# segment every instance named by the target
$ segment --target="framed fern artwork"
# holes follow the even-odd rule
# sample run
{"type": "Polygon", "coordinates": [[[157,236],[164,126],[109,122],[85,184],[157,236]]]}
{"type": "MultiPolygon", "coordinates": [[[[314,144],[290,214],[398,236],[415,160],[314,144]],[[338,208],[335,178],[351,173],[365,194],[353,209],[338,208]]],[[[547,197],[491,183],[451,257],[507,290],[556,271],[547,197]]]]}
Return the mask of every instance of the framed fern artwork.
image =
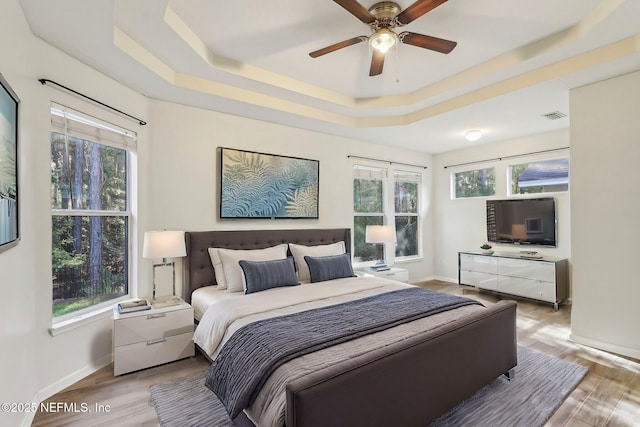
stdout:
{"type": "Polygon", "coordinates": [[[291,219],[295,218],[318,219],[319,161],[293,157],[262,153],[219,147],[220,173],[219,189],[220,199],[220,219],[252,218],[291,219]]]}

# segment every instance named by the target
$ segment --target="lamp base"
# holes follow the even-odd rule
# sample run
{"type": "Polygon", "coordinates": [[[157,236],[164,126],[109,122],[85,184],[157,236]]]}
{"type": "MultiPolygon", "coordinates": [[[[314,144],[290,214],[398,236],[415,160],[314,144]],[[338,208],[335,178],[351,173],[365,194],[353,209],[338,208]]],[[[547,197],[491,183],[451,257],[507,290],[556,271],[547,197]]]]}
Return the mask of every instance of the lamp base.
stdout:
{"type": "Polygon", "coordinates": [[[152,304],[155,309],[160,308],[172,306],[181,304],[182,300],[178,297],[171,295],[169,296],[165,296],[157,297],[152,300],[152,304]]]}

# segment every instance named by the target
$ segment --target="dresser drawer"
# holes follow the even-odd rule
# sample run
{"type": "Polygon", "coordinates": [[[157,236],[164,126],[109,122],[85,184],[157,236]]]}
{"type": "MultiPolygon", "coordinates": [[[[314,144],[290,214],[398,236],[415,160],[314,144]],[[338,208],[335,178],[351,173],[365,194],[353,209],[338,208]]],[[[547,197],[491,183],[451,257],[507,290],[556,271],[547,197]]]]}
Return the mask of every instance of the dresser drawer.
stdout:
{"type": "Polygon", "coordinates": [[[460,284],[468,285],[484,289],[497,291],[498,286],[498,275],[464,270],[460,270],[460,284]]]}
{"type": "Polygon", "coordinates": [[[460,254],[460,268],[464,270],[471,271],[487,273],[492,274],[497,274],[498,270],[497,263],[497,258],[490,256],[475,255],[465,254],[460,254]]]}
{"type": "Polygon", "coordinates": [[[530,298],[553,303],[557,303],[555,283],[545,282],[537,280],[520,278],[505,276],[499,276],[498,283],[498,291],[503,293],[530,298]]]}
{"type": "Polygon", "coordinates": [[[548,262],[523,259],[511,259],[503,258],[499,260],[498,267],[499,274],[509,276],[532,279],[548,282],[555,282],[555,264],[548,262]]]}
{"type": "Polygon", "coordinates": [[[114,375],[118,375],[129,372],[165,363],[184,358],[194,356],[195,352],[194,344],[192,340],[193,334],[190,332],[186,333],[137,343],[128,345],[118,346],[114,347],[114,375]]]}
{"type": "Polygon", "coordinates": [[[132,317],[122,317],[114,321],[114,341],[113,345],[117,347],[137,343],[145,343],[160,338],[164,338],[187,333],[192,334],[194,328],[193,309],[190,307],[186,309],[160,312],[155,311],[145,314],[137,314],[132,317]]]}

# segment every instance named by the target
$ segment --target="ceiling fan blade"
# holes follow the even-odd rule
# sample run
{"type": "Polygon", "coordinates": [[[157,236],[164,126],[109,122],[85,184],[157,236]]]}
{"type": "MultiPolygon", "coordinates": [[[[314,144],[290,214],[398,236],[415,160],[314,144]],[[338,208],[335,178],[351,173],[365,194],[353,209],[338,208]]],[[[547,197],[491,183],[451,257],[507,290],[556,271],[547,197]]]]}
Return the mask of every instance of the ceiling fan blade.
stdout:
{"type": "Polygon", "coordinates": [[[442,4],[448,0],[418,0],[411,5],[399,14],[397,15],[395,19],[400,26],[405,25],[409,23],[422,16],[431,10],[442,4]]]}
{"type": "Polygon", "coordinates": [[[376,18],[364,7],[355,0],[334,0],[334,2],[341,6],[350,13],[356,17],[361,21],[366,24],[371,24],[375,22],[376,18]]]}
{"type": "Polygon", "coordinates": [[[308,54],[313,58],[317,58],[318,57],[335,51],[361,42],[367,40],[367,37],[363,36],[359,36],[351,39],[340,42],[315,51],[308,54]]]}
{"type": "Polygon", "coordinates": [[[446,54],[450,53],[456,46],[457,42],[420,34],[409,32],[404,32],[399,35],[400,41],[405,44],[408,44],[446,54]]]}
{"type": "Polygon", "coordinates": [[[372,48],[373,52],[370,70],[370,76],[375,76],[381,74],[383,70],[384,61],[385,57],[385,53],[381,52],[377,49],[373,49],[372,48]]]}

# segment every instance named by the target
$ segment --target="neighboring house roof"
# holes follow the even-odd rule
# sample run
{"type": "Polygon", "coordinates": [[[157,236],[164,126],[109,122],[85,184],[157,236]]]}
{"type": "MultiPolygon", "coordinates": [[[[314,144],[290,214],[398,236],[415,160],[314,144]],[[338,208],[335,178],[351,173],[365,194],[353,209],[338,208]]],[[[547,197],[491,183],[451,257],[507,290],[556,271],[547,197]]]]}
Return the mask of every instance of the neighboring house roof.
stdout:
{"type": "Polygon", "coordinates": [[[530,163],[518,180],[518,185],[521,187],[526,187],[547,185],[568,184],[569,164],[568,159],[560,159],[556,160],[546,161],[535,163],[530,163]]]}

